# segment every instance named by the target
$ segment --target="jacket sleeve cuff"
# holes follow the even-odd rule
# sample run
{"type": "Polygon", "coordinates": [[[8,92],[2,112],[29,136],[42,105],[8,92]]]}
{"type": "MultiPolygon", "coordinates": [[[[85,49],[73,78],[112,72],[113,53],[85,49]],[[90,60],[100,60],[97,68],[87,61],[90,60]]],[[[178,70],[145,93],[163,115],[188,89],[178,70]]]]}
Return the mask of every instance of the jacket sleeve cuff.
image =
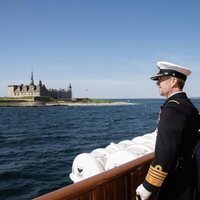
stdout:
{"type": "Polygon", "coordinates": [[[145,188],[149,191],[153,192],[154,191],[161,187],[161,186],[167,175],[167,173],[163,171],[162,172],[162,167],[160,165],[156,165],[155,167],[151,165],[150,166],[150,167],[146,176],[144,183],[143,183],[145,188]]]}
{"type": "Polygon", "coordinates": [[[158,190],[160,188],[158,187],[157,187],[148,183],[145,179],[143,183],[144,188],[150,192],[154,192],[158,190]]]}

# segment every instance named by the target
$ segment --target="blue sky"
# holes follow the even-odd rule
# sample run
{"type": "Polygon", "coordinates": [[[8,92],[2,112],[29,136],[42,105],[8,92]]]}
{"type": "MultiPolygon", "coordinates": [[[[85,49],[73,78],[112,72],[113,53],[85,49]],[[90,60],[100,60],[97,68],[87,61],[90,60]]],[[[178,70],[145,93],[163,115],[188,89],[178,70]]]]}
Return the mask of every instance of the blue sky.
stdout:
{"type": "Polygon", "coordinates": [[[185,90],[190,97],[200,97],[199,83],[200,69],[200,1],[196,0],[123,0],[0,0],[0,96],[7,96],[7,85],[24,83],[29,85],[31,70],[33,70],[35,82],[37,84],[40,78],[47,88],[66,88],[71,82],[74,97],[105,98],[146,98],[159,97],[158,90],[154,82],[148,78],[157,72],[156,62],[161,60],[172,62],[186,66],[192,70],[192,75],[188,78],[185,90]]]}

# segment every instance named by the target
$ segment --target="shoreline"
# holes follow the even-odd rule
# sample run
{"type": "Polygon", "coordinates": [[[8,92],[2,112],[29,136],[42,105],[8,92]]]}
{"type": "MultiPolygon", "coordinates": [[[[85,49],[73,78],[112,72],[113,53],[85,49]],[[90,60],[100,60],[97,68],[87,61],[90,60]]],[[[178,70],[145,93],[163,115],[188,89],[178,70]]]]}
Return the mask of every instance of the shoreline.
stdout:
{"type": "Polygon", "coordinates": [[[61,106],[71,106],[69,107],[76,106],[114,106],[131,105],[136,105],[136,103],[124,102],[109,102],[102,103],[104,102],[98,103],[94,103],[90,102],[86,103],[80,102],[42,102],[30,101],[28,102],[8,102],[0,103],[0,107],[44,107],[61,106]]]}
{"type": "Polygon", "coordinates": [[[54,104],[56,105],[55,106],[57,105],[62,106],[66,106],[64,105],[69,106],[114,106],[129,105],[136,105],[136,103],[123,102],[119,102],[103,103],[74,103],[69,102],[65,103],[46,103],[46,106],[54,106],[54,104]]]}

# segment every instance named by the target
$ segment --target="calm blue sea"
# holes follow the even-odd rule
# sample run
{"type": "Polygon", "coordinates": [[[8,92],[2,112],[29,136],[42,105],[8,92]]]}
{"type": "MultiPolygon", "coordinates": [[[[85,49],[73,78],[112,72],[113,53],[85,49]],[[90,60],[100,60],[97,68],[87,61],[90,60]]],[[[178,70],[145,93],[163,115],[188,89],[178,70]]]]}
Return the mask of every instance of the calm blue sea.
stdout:
{"type": "MultiPolygon", "coordinates": [[[[134,138],[136,136],[146,134],[154,131],[156,127],[157,116],[161,105],[165,99],[134,99],[132,100],[122,100],[136,103],[135,105],[111,106],[81,106],[67,107],[63,106],[57,107],[20,107],[22,108],[12,107],[0,108],[0,199],[18,200],[29,199],[39,196],[72,183],[69,178],[69,174],[71,170],[72,163],[76,155],[85,152],[90,152],[95,149],[100,147],[104,148],[112,142],[118,143],[123,140],[134,138]]],[[[200,109],[200,99],[193,99],[194,104],[200,109]]]]}

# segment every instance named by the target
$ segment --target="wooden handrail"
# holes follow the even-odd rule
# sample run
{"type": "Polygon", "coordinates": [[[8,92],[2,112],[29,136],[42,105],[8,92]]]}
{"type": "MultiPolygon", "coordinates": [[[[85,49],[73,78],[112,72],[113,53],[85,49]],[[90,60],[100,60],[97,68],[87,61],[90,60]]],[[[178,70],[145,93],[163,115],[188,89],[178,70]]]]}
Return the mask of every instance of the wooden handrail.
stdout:
{"type": "Polygon", "coordinates": [[[135,195],[135,190],[139,184],[143,181],[149,167],[150,162],[153,160],[154,152],[144,156],[124,164],[117,167],[81,181],[62,188],[44,195],[39,197],[35,198],[35,200],[79,200],[77,199],[86,200],[101,200],[105,199],[108,200],[113,199],[117,199],[118,192],[119,194],[118,188],[123,187],[122,188],[125,193],[123,199],[134,199],[135,195]]]}

